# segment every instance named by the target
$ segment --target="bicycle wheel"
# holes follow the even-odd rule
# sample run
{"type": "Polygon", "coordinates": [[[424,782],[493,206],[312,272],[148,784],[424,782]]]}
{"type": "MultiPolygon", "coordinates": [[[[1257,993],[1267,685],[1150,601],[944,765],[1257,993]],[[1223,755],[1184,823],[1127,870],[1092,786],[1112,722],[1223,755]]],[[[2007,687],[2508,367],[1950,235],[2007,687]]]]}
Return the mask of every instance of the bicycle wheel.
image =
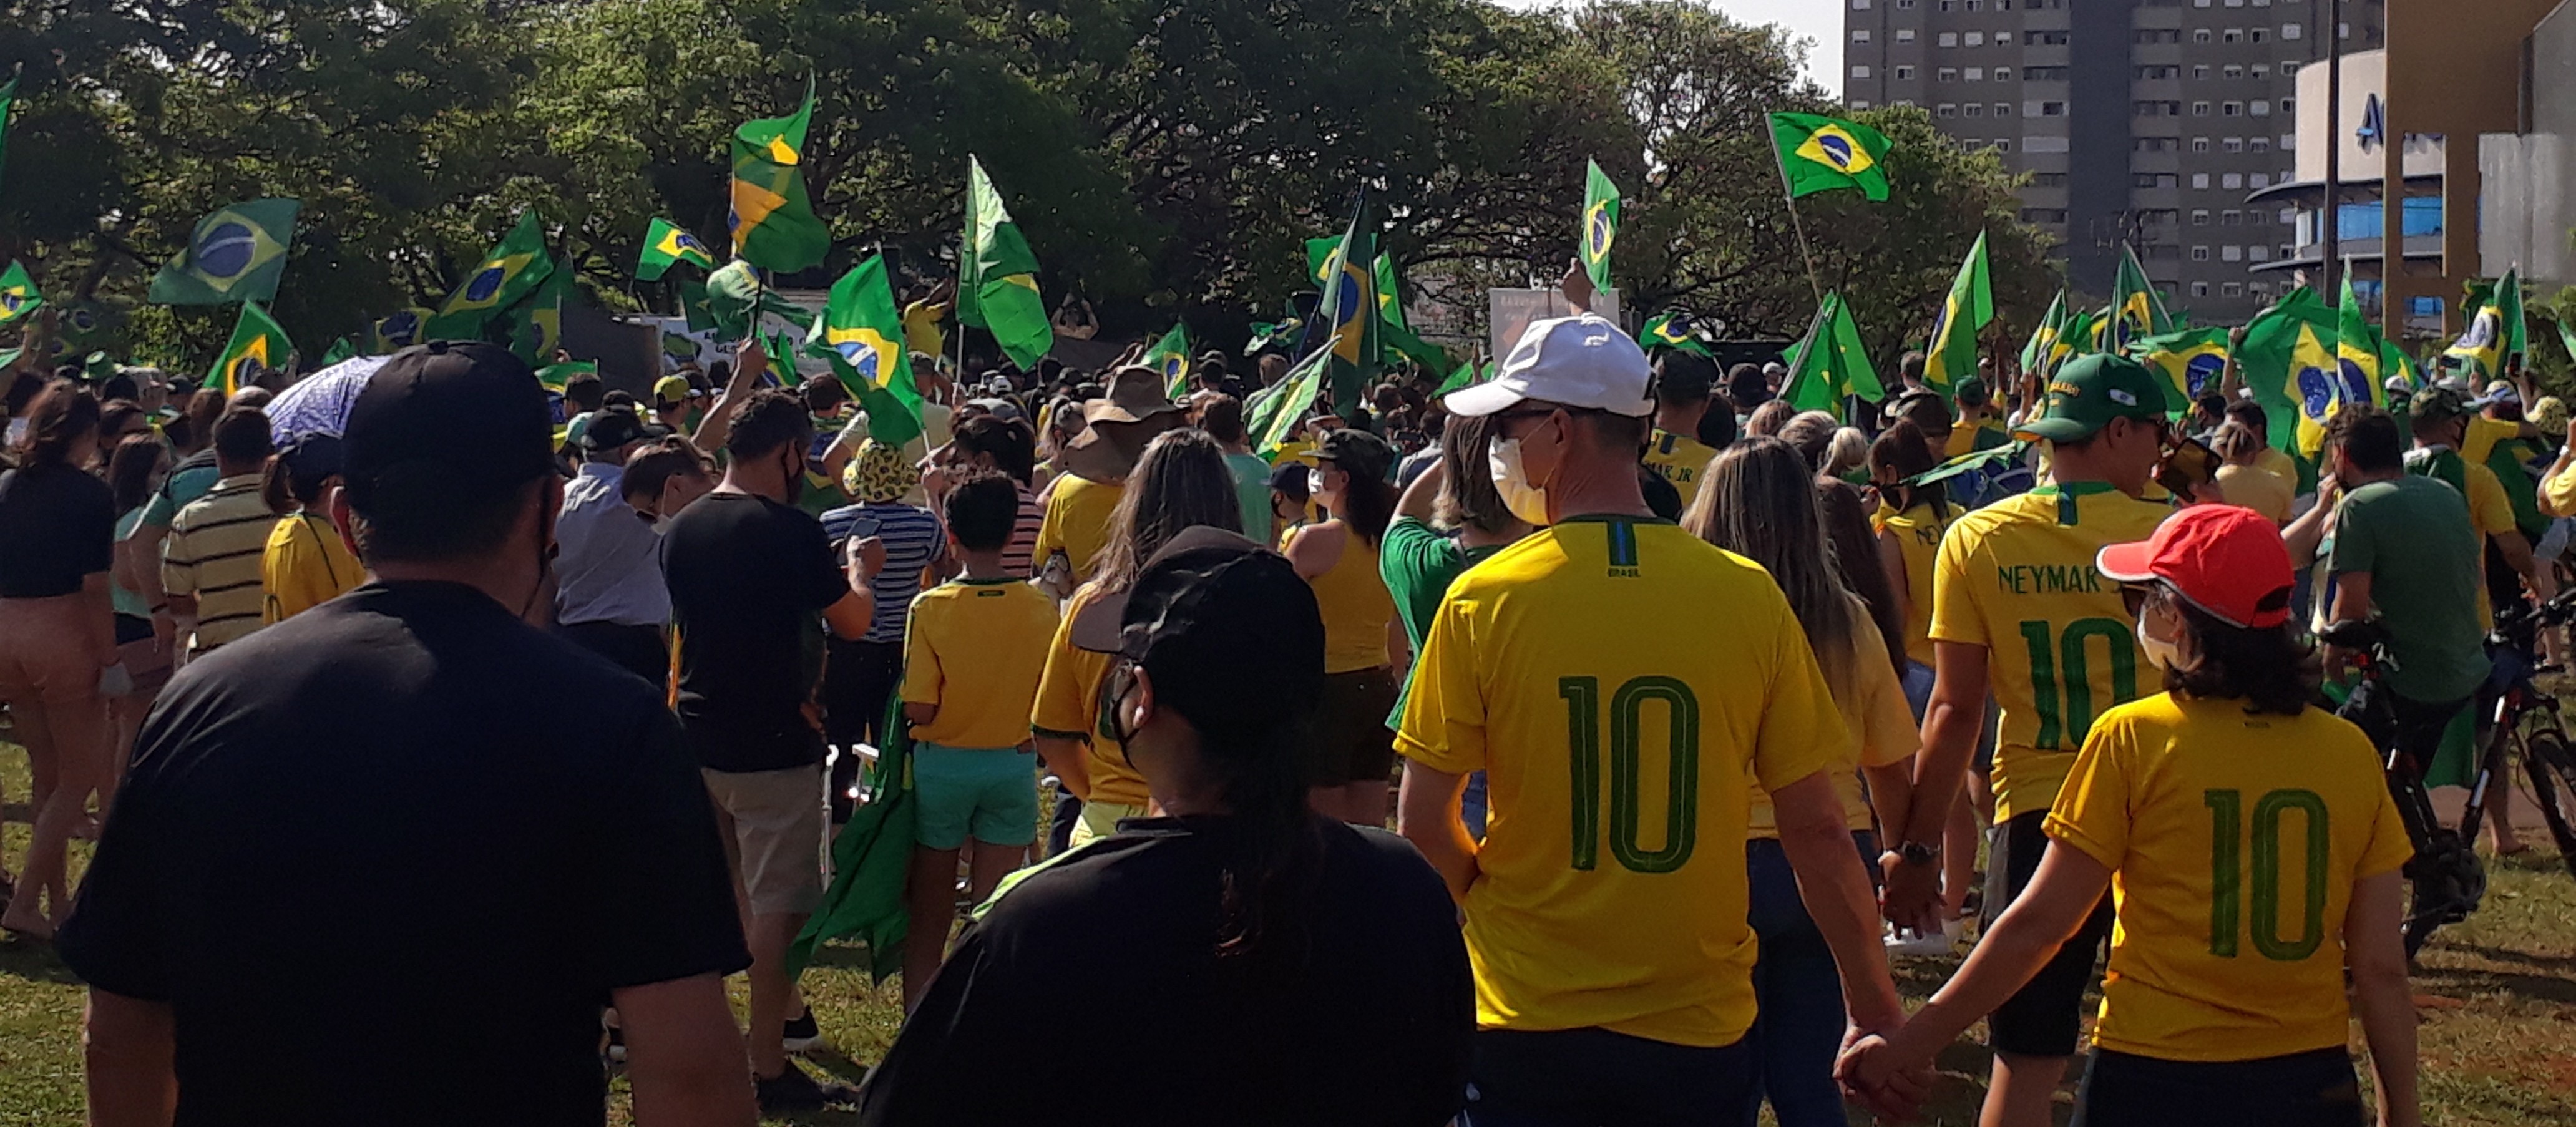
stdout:
{"type": "Polygon", "coordinates": [[[2562,733],[2545,729],[2530,733],[2523,742],[2523,762],[2531,782],[2536,802],[2572,875],[2576,875],[2576,749],[2571,749],[2562,733]]]}

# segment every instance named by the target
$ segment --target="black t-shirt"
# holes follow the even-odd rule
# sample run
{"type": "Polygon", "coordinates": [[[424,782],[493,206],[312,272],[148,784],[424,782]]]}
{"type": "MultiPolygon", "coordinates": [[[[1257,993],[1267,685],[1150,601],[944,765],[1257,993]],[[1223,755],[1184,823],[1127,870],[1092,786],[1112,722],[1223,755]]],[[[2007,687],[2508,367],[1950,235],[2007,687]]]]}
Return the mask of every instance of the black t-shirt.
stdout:
{"type": "Polygon", "coordinates": [[[692,748],[705,768],[738,772],[784,769],[822,761],[824,739],[803,713],[822,671],[825,649],[820,612],[849,593],[846,575],[835,563],[818,519],[797,509],[749,494],[719,491],[698,499],[672,519],[662,541],[662,564],[680,640],[679,712],[692,748]]]}
{"type": "Polygon", "coordinates": [[[982,1123],[1249,1124],[1438,1127],[1462,1109],[1475,1019],[1472,977],[1453,905],[1439,877],[1410,845],[1385,832],[1316,819],[1323,846],[1311,903],[1251,957],[1217,956],[1222,865],[1241,840],[1229,818],[1133,820],[1118,834],[1029,873],[968,930],[865,1088],[860,1122],[892,1126],[982,1123]]]}
{"type": "Polygon", "coordinates": [[[675,721],[648,686],[599,657],[529,627],[481,592],[457,584],[372,584],[230,645],[181,671],[149,712],[132,766],[58,945],[67,964],[100,990],[170,1004],[176,1017],[177,1124],[599,1125],[608,1085],[597,1055],[600,1009],[614,988],[738,970],[748,964],[712,806],[675,721]]]}
{"type": "Polygon", "coordinates": [[[15,469],[0,473],[0,598],[47,598],[78,593],[85,576],[111,570],[116,517],[110,488],[91,474],[60,465],[34,469],[15,469]]]}

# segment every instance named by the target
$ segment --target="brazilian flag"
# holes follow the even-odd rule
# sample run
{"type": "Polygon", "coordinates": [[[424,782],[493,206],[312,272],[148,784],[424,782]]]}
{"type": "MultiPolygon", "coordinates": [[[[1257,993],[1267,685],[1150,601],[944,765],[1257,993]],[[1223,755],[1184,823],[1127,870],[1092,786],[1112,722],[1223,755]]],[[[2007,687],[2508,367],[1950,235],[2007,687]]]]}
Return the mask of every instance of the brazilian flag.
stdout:
{"type": "Polygon", "coordinates": [[[1837,292],[1829,292],[1805,336],[1782,354],[1790,370],[1780,396],[1801,411],[1824,410],[1839,420],[1844,417],[1844,401],[1854,394],[1875,402],[1886,396],[1847,305],[1837,292]]]}
{"type": "Polygon", "coordinates": [[[1303,348],[1323,351],[1334,412],[1346,418],[1356,417],[1365,385],[1380,369],[1380,326],[1375,271],[1359,264],[1372,263],[1377,259],[1374,231],[1366,222],[1366,197],[1361,198],[1350,225],[1330,259],[1314,318],[1307,325],[1303,348]]]}
{"type": "Polygon", "coordinates": [[[1993,310],[1986,235],[1981,231],[1960,267],[1932,329],[1922,375],[1924,383],[1947,398],[1960,380],[1976,375],[1978,356],[1978,335],[1993,317],[1993,310]]]}
{"type": "Polygon", "coordinates": [[[2246,324],[2243,343],[2236,353],[2246,385],[2265,410],[2272,445],[2313,462],[2322,446],[2324,424],[2344,402],[2344,385],[2336,352],[2340,316],[2306,287],[2296,287],[2246,324]]]}
{"type": "Polygon", "coordinates": [[[639,281],[657,281],[675,264],[683,262],[692,263],[705,270],[714,270],[717,264],[710,250],[691,233],[666,220],[657,217],[651,220],[634,274],[639,281]]]}
{"type": "Polygon", "coordinates": [[[821,264],[832,242],[827,229],[813,211],[801,176],[801,163],[815,104],[814,84],[811,78],[800,108],[786,117],[753,120],[736,129],[731,148],[731,236],[736,256],[764,269],[793,273],[821,264]]]}
{"type": "Polygon", "coordinates": [[[5,162],[7,135],[16,115],[15,105],[18,77],[14,74],[6,84],[0,84],[0,170],[5,170],[5,162]]]}
{"type": "Polygon", "coordinates": [[[957,312],[961,325],[985,328],[1015,364],[1029,371],[1054,347],[1053,331],[1034,276],[1039,267],[1029,246],[977,158],[970,154],[968,184],[965,201],[957,312]]]}
{"type": "Polygon", "coordinates": [[[1817,192],[1856,187],[1873,203],[1887,200],[1890,186],[1880,162],[1892,144],[1882,133],[1854,122],[1822,115],[1798,113],[1772,113],[1769,118],[1787,192],[1792,199],[1817,192]]]}
{"type": "Polygon", "coordinates": [[[433,315],[431,310],[419,307],[407,307],[370,322],[370,353],[374,355],[386,355],[425,340],[425,327],[433,315]]]}
{"type": "MultiPolygon", "coordinates": [[[[904,336],[885,261],[881,255],[872,255],[840,278],[831,289],[821,316],[813,321],[805,340],[807,353],[837,359],[835,371],[846,385],[855,380],[872,388],[896,387],[897,398],[909,398],[908,407],[918,416],[920,397],[914,385],[904,336]]],[[[855,397],[864,398],[855,383],[849,389],[855,397]]]]}
{"type": "Polygon", "coordinates": [[[2134,359],[2164,376],[2176,394],[2167,400],[2179,413],[2203,393],[2216,390],[2229,357],[2227,330],[2222,328],[2180,330],[2174,333],[2140,339],[2132,344],[2134,359]]]}
{"type": "Polygon", "coordinates": [[[1605,291],[1612,289],[1609,258],[1620,217],[1622,199],[1618,189],[1596,162],[1587,160],[1586,198],[1580,235],[1580,257],[1594,288],[1605,291]]]}
{"type": "Polygon", "coordinates": [[[152,279],[146,300],[154,304],[177,305],[226,304],[246,300],[273,301],[285,261],[300,203],[293,198],[258,199],[224,207],[201,219],[194,227],[186,246],[152,279]]]}
{"type": "Polygon", "coordinates": [[[293,348],[282,328],[254,301],[244,301],[232,337],[208,374],[207,385],[221,387],[228,397],[253,384],[264,374],[284,367],[293,348]]]}
{"type": "Polygon", "coordinates": [[[22,262],[12,261],[5,271],[0,271],[0,326],[14,323],[44,307],[44,300],[22,262]]]}
{"type": "Polygon", "coordinates": [[[2124,241],[2113,290],[2113,301],[2101,330],[2106,336],[2100,343],[2102,351],[2119,352],[2126,350],[2132,342],[2173,332],[2177,327],[2169,316],[2133,248],[2124,241]]]}
{"type": "Polygon", "coordinates": [[[512,339],[514,353],[532,366],[551,363],[553,355],[561,345],[563,309],[574,297],[574,277],[569,260],[555,264],[528,299],[514,310],[516,323],[512,339]]]}
{"type": "Polygon", "coordinates": [[[2506,359],[2527,352],[2527,330],[2517,269],[2508,269],[2503,277],[2477,301],[2475,312],[2463,334],[2445,350],[2444,358],[2482,377],[2501,376],[2506,359]]]}
{"type": "Polygon", "coordinates": [[[1155,369],[1164,379],[1168,397],[1178,401],[1185,393],[1187,375],[1190,364],[1188,338],[1184,324],[1177,323],[1149,349],[1142,360],[1144,364],[1155,369]]]}
{"type": "Polygon", "coordinates": [[[356,345],[351,338],[345,336],[336,340],[324,353],[319,361],[319,366],[326,368],[355,358],[359,355],[356,345]]]}
{"type": "Polygon", "coordinates": [[[1710,349],[1697,338],[1695,320],[1688,313],[1677,310],[1669,310],[1649,320],[1642,329],[1640,343],[1647,349],[1668,348],[1704,357],[1713,356],[1710,349]]]}
{"type": "Polygon", "coordinates": [[[2056,347],[2065,327],[2066,311],[2066,293],[2062,286],[2047,309],[2040,318],[2020,354],[2020,368],[2026,372],[2045,374],[2053,361],[2056,347]]]}
{"type": "Polygon", "coordinates": [[[467,274],[465,280],[445,300],[425,328],[429,339],[478,339],[486,322],[528,294],[552,272],[552,263],[545,253],[543,234],[538,215],[531,211],[524,213],[510,232],[467,274]]]}

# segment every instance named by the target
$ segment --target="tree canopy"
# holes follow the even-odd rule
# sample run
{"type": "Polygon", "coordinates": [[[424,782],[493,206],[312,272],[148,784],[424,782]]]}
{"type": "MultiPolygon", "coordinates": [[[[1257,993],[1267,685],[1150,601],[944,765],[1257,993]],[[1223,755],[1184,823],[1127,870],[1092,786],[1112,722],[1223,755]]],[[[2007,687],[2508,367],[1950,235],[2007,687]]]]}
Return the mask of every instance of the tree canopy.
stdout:
{"type": "MultiPolygon", "coordinates": [[[[103,311],[97,345],[184,367],[211,355],[230,327],[230,309],[141,305],[145,282],[213,206],[268,195],[304,201],[274,313],[311,350],[397,308],[436,301],[523,210],[536,210],[590,302],[610,309],[669,308],[670,291],[629,278],[648,220],[663,214],[720,245],[726,221],[727,138],[738,123],[791,109],[810,75],[820,94],[804,177],[835,244],[813,285],[880,251],[915,280],[946,276],[955,257],[967,155],[980,156],[1038,255],[1046,296],[1084,295],[1112,333],[1146,334],[1185,316],[1200,339],[1224,340],[1306,287],[1304,239],[1339,230],[1358,191],[1369,193],[1411,297],[1456,308],[1455,333],[1481,330],[1484,287],[1555,279],[1572,255],[1587,158],[1598,161],[1627,197],[1612,270],[1630,311],[1682,307],[1741,336],[1795,336],[1815,308],[1762,115],[1834,108],[1798,71],[1807,45],[1777,27],[1745,25],[1692,0],[1603,0],[1549,12],[1514,12],[1480,0],[505,0],[250,0],[178,4],[5,0],[0,63],[24,69],[0,196],[0,260],[25,259],[49,295],[103,311]]],[[[1990,347],[2018,340],[2056,282],[2038,231],[2017,222],[2012,177],[1990,153],[1962,151],[1913,108],[1857,114],[1895,140],[1886,204],[1836,192],[1800,201],[1822,285],[1846,294],[1875,353],[1920,344],[1959,257],[1980,229],[1989,235],[1999,318],[1990,347]]]]}

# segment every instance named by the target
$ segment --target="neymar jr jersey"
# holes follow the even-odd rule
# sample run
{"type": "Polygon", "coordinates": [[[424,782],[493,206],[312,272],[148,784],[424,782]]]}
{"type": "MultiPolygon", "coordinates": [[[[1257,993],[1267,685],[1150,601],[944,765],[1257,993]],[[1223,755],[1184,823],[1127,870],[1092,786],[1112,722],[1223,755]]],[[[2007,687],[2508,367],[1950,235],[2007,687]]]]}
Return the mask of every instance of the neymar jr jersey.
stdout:
{"type": "Polygon", "coordinates": [[[2154,687],[2155,669],[2141,658],[2118,586],[2095,570],[2095,556],[2103,545],[2147,539],[2170,510],[2120,493],[2106,482],[2043,486],[1960,517],[1944,535],[1935,565],[1930,639],[1987,647],[1991,693],[2000,706],[2001,720],[1992,780],[1998,823],[2017,814],[2049,809],[2096,714],[2154,687]]]}
{"type": "Polygon", "coordinates": [[[1673,485],[1679,494],[1682,507],[1686,510],[1694,501],[1705,471],[1718,452],[1692,437],[1656,429],[1653,433],[1642,460],[1646,467],[1673,485]]]}
{"type": "Polygon", "coordinates": [[[1929,667],[1934,665],[1934,652],[1929,635],[1932,614],[1935,561],[1944,534],[1964,511],[1957,507],[1926,500],[1900,512],[1883,505],[1874,520],[1878,530],[1894,536],[1906,574],[1905,651],[1909,659],[1929,667]]]}
{"type": "Polygon", "coordinates": [[[2371,742],[2357,727],[2312,707],[2296,716],[2248,715],[2239,699],[2191,700],[2160,694],[2106,711],[2095,724],[2045,825],[2051,838],[2113,868],[2117,919],[2095,1040],[2104,1048],[2167,1060],[2232,1062],[2345,1046],[2348,1028],[2342,936],[2354,881],[2398,869],[2413,853],[2371,742]]]}
{"type": "Polygon", "coordinates": [[[1477,981],[1480,1027],[1537,1030],[1597,1027],[1668,1043],[1711,1048],[1736,1042],[1755,1014],[1743,844],[1753,785],[1772,791],[1849,759],[1849,734],[1786,599],[1762,568],[1659,520],[1620,517],[1571,519],[1525,538],[1458,577],[1439,606],[1418,663],[1397,741],[1399,753],[1440,772],[1487,771],[1489,826],[1465,905],[1465,931],[1477,981]]]}

